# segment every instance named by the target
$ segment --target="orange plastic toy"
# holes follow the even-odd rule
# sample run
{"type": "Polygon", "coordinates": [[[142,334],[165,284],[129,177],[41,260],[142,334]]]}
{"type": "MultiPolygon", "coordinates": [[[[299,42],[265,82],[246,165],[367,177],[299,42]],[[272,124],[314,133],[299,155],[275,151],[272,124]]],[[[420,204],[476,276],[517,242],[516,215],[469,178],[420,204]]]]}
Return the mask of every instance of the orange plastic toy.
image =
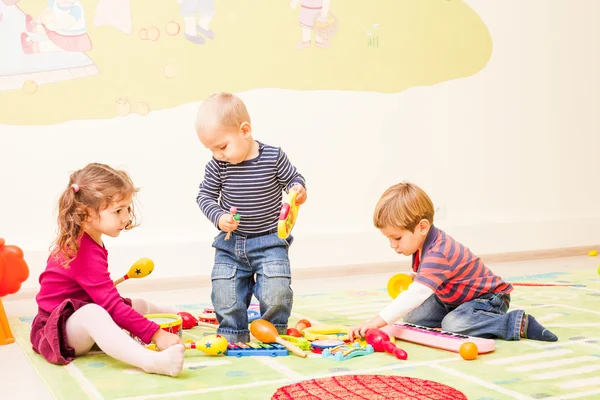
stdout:
{"type": "Polygon", "coordinates": [[[477,358],[478,354],[478,349],[475,343],[471,342],[465,342],[460,346],[459,351],[460,356],[465,360],[473,360],[477,358]]]}
{"type": "Polygon", "coordinates": [[[307,354],[305,352],[295,345],[282,339],[279,335],[274,325],[268,321],[260,319],[253,321],[250,325],[250,330],[252,335],[258,340],[264,343],[273,343],[275,342],[285,347],[290,351],[295,354],[303,358],[307,358],[307,354]]]}
{"type": "Polygon", "coordinates": [[[21,283],[25,281],[29,275],[29,269],[24,259],[23,253],[21,249],[15,246],[9,245],[5,245],[5,240],[0,237],[0,345],[6,345],[14,342],[15,340],[10,329],[6,315],[1,299],[3,296],[16,293],[21,287],[21,283]]]}

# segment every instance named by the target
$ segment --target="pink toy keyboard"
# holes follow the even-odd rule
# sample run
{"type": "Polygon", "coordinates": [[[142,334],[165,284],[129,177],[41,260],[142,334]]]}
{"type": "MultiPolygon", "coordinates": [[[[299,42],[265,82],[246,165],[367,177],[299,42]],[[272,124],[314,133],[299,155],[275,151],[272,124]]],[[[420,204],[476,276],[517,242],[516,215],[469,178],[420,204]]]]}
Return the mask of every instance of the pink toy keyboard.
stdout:
{"type": "Polygon", "coordinates": [[[391,326],[389,325],[381,329],[390,335],[398,339],[450,351],[454,352],[458,352],[461,345],[466,342],[473,342],[477,346],[479,355],[495,351],[495,343],[493,339],[487,339],[468,336],[416,325],[404,323],[397,323],[391,326]]]}

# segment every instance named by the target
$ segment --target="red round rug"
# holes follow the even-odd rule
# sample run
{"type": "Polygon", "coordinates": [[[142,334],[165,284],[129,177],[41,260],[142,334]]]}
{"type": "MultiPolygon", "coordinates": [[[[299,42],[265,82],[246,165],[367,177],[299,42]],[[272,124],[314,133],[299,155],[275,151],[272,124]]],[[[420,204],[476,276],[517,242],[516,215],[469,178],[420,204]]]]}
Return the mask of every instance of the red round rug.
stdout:
{"type": "Polygon", "coordinates": [[[376,400],[399,399],[446,400],[467,400],[466,396],[461,392],[449,386],[433,381],[409,377],[381,375],[346,375],[308,380],[281,387],[273,395],[272,400],[324,400],[355,399],[376,400]]]}

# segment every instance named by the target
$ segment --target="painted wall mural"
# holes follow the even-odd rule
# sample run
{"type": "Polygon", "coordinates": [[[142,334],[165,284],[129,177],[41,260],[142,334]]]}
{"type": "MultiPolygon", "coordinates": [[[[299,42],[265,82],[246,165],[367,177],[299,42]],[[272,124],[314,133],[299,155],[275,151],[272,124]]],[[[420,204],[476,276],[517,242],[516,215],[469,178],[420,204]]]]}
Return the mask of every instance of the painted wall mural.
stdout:
{"type": "Polygon", "coordinates": [[[230,0],[0,0],[0,105],[0,124],[19,125],[45,125],[80,119],[112,118],[133,113],[144,116],[154,111],[200,100],[215,91],[244,91],[259,88],[279,88],[297,90],[344,90],[395,93],[414,86],[429,85],[475,74],[487,64],[492,52],[492,42],[488,30],[477,14],[462,0],[230,0]]]}

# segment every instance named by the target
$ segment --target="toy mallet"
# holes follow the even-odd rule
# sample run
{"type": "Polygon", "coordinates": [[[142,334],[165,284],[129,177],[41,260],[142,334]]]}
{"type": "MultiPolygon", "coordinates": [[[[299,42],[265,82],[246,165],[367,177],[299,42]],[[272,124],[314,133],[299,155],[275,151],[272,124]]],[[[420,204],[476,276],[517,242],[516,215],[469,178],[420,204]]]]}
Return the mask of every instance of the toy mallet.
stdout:
{"type": "Polygon", "coordinates": [[[130,268],[126,275],[122,277],[115,280],[114,283],[115,286],[131,278],[142,278],[147,276],[151,274],[154,268],[154,264],[152,260],[147,258],[141,258],[134,263],[130,268]]]}
{"type": "Polygon", "coordinates": [[[366,334],[365,338],[368,344],[373,345],[374,350],[378,352],[382,352],[384,351],[394,355],[399,359],[403,360],[407,360],[407,353],[403,350],[395,346],[390,340],[389,336],[384,332],[378,329],[370,329],[366,334]]]}
{"type": "Polygon", "coordinates": [[[273,343],[275,342],[285,347],[290,351],[295,354],[303,358],[307,358],[307,354],[305,352],[295,345],[282,339],[273,324],[267,321],[262,319],[254,320],[250,325],[250,330],[252,335],[258,340],[264,343],[273,343]]]}
{"type": "MultiPolygon", "coordinates": [[[[230,208],[230,212],[233,216],[233,219],[236,221],[240,221],[241,217],[239,213],[237,213],[237,209],[236,207],[232,207],[230,208]]],[[[229,240],[231,235],[231,232],[228,232],[225,238],[225,240],[229,240]]]]}

